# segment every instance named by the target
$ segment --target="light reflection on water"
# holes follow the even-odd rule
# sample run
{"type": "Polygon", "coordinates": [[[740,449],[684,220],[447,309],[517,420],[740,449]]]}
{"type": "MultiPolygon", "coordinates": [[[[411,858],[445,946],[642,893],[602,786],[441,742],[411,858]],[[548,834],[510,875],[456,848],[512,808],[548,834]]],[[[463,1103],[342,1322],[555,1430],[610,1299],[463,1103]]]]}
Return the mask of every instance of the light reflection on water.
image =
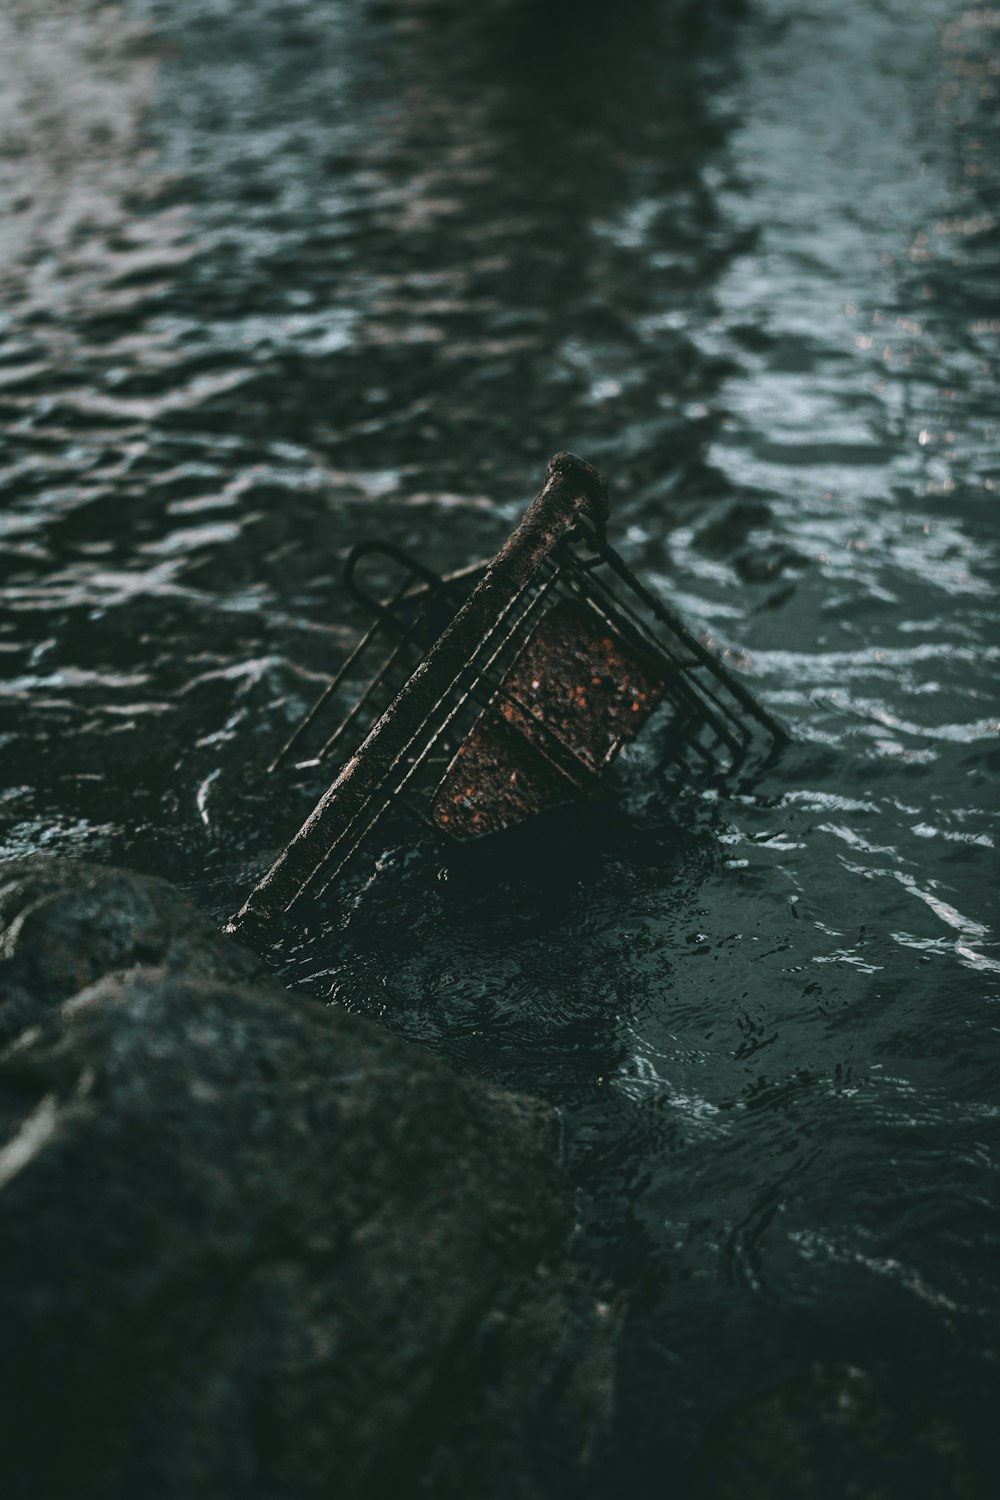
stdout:
{"type": "Polygon", "coordinates": [[[796,734],[789,754],[752,790],[668,798],[648,746],[622,768],[622,823],[600,822],[564,856],[469,887],[431,851],[389,851],[375,877],[284,954],[288,974],[481,1073],[559,1102],[582,1202],[579,1253],[634,1291],[623,1362],[620,1461],[634,1477],[678,1455],[715,1412],[819,1356],[948,1362],[974,1393],[994,1353],[997,1160],[995,853],[997,738],[996,358],[1000,331],[996,29],[982,10],[945,4],[684,6],[465,8],[135,0],[129,12],[76,6],[72,26],[54,28],[25,2],[4,73],[17,71],[28,152],[3,165],[5,322],[0,357],[4,847],[117,858],[177,879],[222,917],[297,821],[298,803],[256,776],[359,623],[337,583],[342,550],[373,531],[456,564],[493,550],[558,447],[576,447],[607,469],[617,534],[633,562],[715,639],[796,734]]]}

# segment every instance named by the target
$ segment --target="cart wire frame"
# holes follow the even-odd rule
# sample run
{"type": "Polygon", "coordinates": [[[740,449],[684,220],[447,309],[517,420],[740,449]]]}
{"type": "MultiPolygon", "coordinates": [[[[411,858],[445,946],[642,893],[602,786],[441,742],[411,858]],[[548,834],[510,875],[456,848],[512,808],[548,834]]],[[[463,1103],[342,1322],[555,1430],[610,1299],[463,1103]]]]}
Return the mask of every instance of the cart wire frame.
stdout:
{"type": "Polygon", "coordinates": [[[722,777],[777,754],[788,735],[740,681],[630,569],[606,541],[607,493],[595,468],[569,453],[551,459],[546,484],[495,559],[442,577],[391,543],[363,543],[352,550],[346,564],[346,585],[374,616],[371,625],[280,750],[268,770],[339,762],[340,770],[300,829],[228,924],[229,931],[263,939],[304,896],[322,896],[391,808],[405,810],[446,839],[464,841],[494,834],[596,791],[607,766],[659,708],[671,712],[661,752],[665,759],[701,775],[722,777]],[[381,599],[363,579],[372,562],[380,575],[395,570],[395,586],[381,599]],[[342,701],[360,676],[361,684],[348,707],[342,701]]]}

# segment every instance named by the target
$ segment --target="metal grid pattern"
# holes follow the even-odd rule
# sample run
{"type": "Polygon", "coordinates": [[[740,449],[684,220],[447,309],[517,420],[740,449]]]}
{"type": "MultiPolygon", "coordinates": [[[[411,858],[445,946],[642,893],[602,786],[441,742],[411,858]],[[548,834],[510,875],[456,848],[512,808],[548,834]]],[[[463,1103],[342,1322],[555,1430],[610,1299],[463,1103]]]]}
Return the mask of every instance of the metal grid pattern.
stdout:
{"type": "Polygon", "coordinates": [[[547,484],[494,561],[443,578],[395,546],[371,543],[355,548],[347,561],[346,584],[371,611],[374,621],[273,761],[274,775],[295,764],[340,766],[339,773],[306,822],[230,924],[231,930],[266,930],[306,894],[322,895],[390,808],[400,808],[447,838],[465,841],[491,835],[594,791],[612,760],[655,713],[665,720],[660,737],[666,759],[691,773],[723,776],[776,752],[786,735],[743,685],[630,570],[605,540],[606,492],[597,471],[568,454],[551,461],[547,484]],[[394,577],[381,598],[364,579],[367,572],[394,577]]]}

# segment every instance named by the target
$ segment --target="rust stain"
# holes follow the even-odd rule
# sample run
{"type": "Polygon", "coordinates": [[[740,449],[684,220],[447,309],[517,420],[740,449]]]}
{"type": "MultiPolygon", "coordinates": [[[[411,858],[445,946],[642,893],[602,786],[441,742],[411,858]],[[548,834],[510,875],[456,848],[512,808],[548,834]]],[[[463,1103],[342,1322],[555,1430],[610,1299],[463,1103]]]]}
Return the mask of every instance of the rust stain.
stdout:
{"type": "Polygon", "coordinates": [[[443,832],[456,839],[469,839],[496,832],[531,818],[575,795],[575,784],[547,761],[523,734],[487,709],[478,719],[460,747],[439,786],[431,807],[431,819],[443,832]]]}
{"type": "Polygon", "coordinates": [[[562,600],[549,609],[518,653],[500,689],[476,721],[439,784],[431,808],[431,820],[452,838],[469,839],[510,827],[568,800],[605,767],[624,743],[634,738],[663,695],[666,680],[627,642],[610,632],[597,612],[574,600],[562,600]],[[552,762],[552,751],[568,751],[566,771],[552,762]]]}
{"type": "Polygon", "coordinates": [[[516,658],[505,681],[502,712],[528,736],[537,735],[536,721],[541,722],[590,772],[599,773],[624,743],[632,739],[661,699],[666,685],[663,676],[621,637],[609,633],[605,621],[593,610],[574,600],[562,600],[549,610],[516,658]]]}

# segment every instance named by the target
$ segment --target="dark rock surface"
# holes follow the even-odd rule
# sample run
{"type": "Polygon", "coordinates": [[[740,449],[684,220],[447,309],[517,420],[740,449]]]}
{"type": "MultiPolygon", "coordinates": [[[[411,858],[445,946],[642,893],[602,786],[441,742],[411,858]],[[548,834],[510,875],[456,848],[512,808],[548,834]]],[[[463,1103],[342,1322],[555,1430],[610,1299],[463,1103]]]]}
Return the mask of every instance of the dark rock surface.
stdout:
{"type": "Polygon", "coordinates": [[[267,979],[267,970],[256,956],[236,943],[223,940],[213,923],[168,882],[126,870],[43,856],[0,862],[0,1043],[101,976],[144,964],[238,982],[267,979]]]}
{"type": "Polygon", "coordinates": [[[513,1500],[572,1496],[609,1403],[612,1319],[562,1264],[573,1219],[572,1192],[557,1163],[557,1117],[547,1106],[456,1076],[432,1057],[359,1018],[274,989],[212,976],[252,960],[182,917],[181,898],[167,886],[158,927],[146,920],[162,889],[115,872],[32,862],[13,897],[10,868],[4,888],[8,964],[24,1004],[38,984],[36,1019],[0,1055],[0,1408],[4,1421],[0,1489],[7,1499],[283,1500],[332,1495],[379,1500],[416,1495],[513,1500]],[[141,932],[157,932],[155,955],[172,963],[187,952],[202,973],[144,966],[107,976],[59,1006],[59,990],[103,963],[135,964],[141,932]],[[43,952],[28,946],[29,918],[51,937],[43,952]],[[67,932],[59,935],[57,890],[67,891],[67,932]],[[115,900],[129,888],[134,901],[115,919],[115,900]]]}

